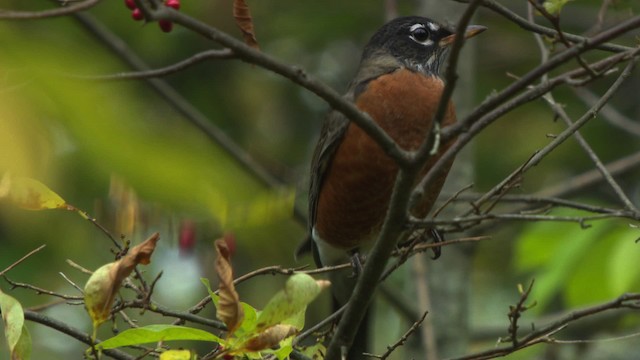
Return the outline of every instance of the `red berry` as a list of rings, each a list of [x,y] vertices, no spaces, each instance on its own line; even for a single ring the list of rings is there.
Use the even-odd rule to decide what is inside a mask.
[[[180,0],[166,0],[165,5],[165,6],[170,7],[176,10],[179,10],[180,8]]]
[[[138,8],[133,9],[133,10],[131,15],[134,20],[139,21],[144,19],[144,15],[140,9]]]
[[[158,23],[162,31],[167,33],[172,31],[173,23],[170,21],[162,19],[163,20],[159,20]]]
[[[137,8],[136,4],[135,4],[134,0],[125,0],[124,2],[127,8],[130,8],[128,9],[133,10]]]

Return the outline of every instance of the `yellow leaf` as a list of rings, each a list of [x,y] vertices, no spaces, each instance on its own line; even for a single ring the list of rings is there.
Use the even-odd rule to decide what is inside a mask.
[[[45,185],[38,181],[30,178],[22,177],[15,177],[5,174],[0,182],[0,199],[3,193],[15,204],[23,209],[32,210],[55,209],[67,209],[67,205],[64,199],[50,189]]]
[[[120,284],[116,284],[114,277],[114,273],[113,269],[118,262],[112,262],[101,267],[94,272],[85,285],[84,290],[84,296],[85,306],[92,320],[94,329],[94,335],[97,327],[102,323],[108,319],[113,301]]]
[[[230,252],[225,239],[217,239],[215,244],[217,255],[215,265],[215,269],[220,281],[219,286],[219,300],[217,305],[216,314],[217,318],[225,323],[228,329],[227,337],[230,337],[233,332],[241,325],[244,317],[244,313],[242,307],[238,294],[233,283],[233,271],[230,262]]]
[[[192,357],[191,351],[187,350],[169,350],[162,353],[159,358],[161,360],[190,360]]]
[[[126,238],[130,238],[133,234],[139,218],[140,216],[140,205],[135,191],[122,180],[116,176],[112,176],[110,182],[109,197],[115,208],[115,229],[118,234],[123,234]]]

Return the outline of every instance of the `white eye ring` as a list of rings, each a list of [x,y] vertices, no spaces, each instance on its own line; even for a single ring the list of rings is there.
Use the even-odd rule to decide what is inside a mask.
[[[410,30],[410,38],[417,43],[422,45],[427,46],[433,45],[434,42],[430,39],[429,32],[423,24],[418,23],[411,26],[409,30]],[[428,23],[429,28],[433,29],[434,25],[436,27],[438,26],[430,23]],[[420,36],[416,36],[419,32]],[[426,36],[426,38],[422,37]]]

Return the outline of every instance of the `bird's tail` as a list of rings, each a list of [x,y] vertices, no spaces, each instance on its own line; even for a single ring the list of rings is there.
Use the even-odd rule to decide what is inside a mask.
[[[333,298],[333,312],[339,310],[350,298],[358,278],[352,273],[353,269],[347,269],[339,271],[332,272],[330,276],[331,286]],[[360,360],[369,359],[369,357],[364,356],[363,353],[372,351],[369,346],[370,344],[370,330],[372,325],[371,306],[367,311],[357,330],[354,340],[348,352],[347,360]]]

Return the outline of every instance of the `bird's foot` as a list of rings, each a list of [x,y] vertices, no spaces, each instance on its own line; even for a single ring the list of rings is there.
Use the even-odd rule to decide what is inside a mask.
[[[429,229],[431,236],[434,240],[434,244],[436,244],[444,242],[444,237],[442,233],[436,228],[433,228]],[[437,246],[433,248],[434,255],[431,259],[438,259],[441,255],[441,246]]]
[[[359,251],[357,249],[353,251],[352,251],[350,255],[350,260],[352,267],[353,272],[350,277],[355,278],[353,277],[358,277],[362,272],[363,266]]]

